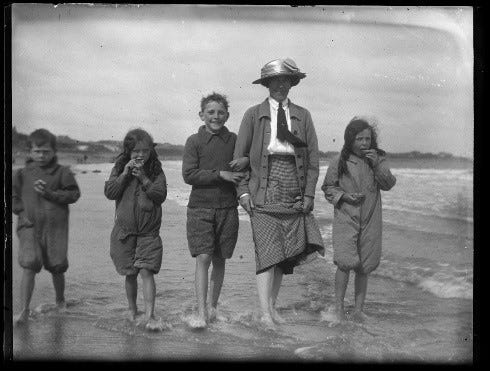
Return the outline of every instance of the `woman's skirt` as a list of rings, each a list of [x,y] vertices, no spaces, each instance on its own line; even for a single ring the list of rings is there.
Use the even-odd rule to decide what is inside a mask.
[[[311,212],[306,215],[303,211],[303,197],[299,186],[294,155],[269,155],[269,171],[264,205],[256,206],[251,217],[251,222],[255,246],[256,268],[257,274],[277,265],[282,269],[284,274],[292,274],[295,266],[306,262],[314,251],[324,255],[324,246],[320,231],[315,219]]]

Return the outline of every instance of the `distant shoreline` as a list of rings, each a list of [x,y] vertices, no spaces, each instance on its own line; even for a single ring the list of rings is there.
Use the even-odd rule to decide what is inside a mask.
[[[473,168],[473,161],[470,159],[457,157],[441,158],[416,158],[391,156],[388,154],[387,158],[392,168],[418,168],[422,169],[426,168],[437,169],[468,169]],[[104,153],[86,154],[86,159],[84,159],[84,153],[58,151],[57,155],[59,163],[65,165],[94,164],[113,163],[116,156],[114,153]],[[27,152],[18,153],[12,155],[12,167],[17,168],[23,166],[27,157]],[[159,155],[159,159],[163,162],[168,161],[178,161],[182,160],[182,155],[176,155],[166,156]],[[333,156],[324,156],[320,158],[320,165],[328,164]]]

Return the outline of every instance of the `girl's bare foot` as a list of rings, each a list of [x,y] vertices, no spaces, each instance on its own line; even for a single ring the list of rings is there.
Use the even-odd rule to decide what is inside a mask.
[[[145,329],[151,331],[163,331],[164,327],[162,322],[160,318],[158,320],[154,318],[150,318],[147,322],[145,326]]]

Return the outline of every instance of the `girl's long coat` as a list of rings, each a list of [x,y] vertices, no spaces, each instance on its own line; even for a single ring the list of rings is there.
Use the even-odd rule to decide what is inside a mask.
[[[384,157],[380,157],[379,163],[373,170],[366,160],[351,154],[347,161],[348,174],[343,174],[339,179],[338,172],[338,166],[340,155],[336,156],[330,163],[322,186],[326,199],[334,205],[333,239],[334,255],[334,263],[342,270],[348,270],[353,269],[367,274],[376,269],[380,262],[382,245],[382,207],[380,190],[388,191],[396,184],[396,179],[392,174],[386,162]],[[344,193],[362,193],[366,196],[363,202],[357,205],[352,205],[339,200]]]

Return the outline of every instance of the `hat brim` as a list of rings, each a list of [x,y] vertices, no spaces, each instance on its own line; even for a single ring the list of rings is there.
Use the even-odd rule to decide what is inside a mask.
[[[275,74],[265,77],[258,79],[252,82],[252,84],[262,84],[262,85],[267,87],[266,83],[270,80],[275,77],[282,76],[286,76],[290,78],[291,82],[291,86],[297,86],[301,79],[306,78],[306,74],[301,72],[296,72],[294,73],[281,73]]]

